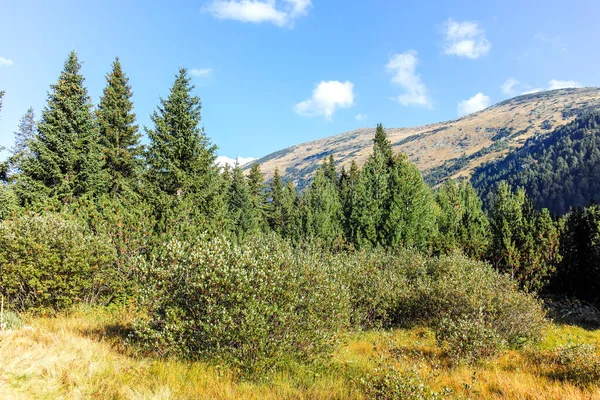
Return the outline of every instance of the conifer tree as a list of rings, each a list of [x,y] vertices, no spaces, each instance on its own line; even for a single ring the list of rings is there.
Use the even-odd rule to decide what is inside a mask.
[[[104,168],[110,177],[110,194],[119,195],[126,193],[129,197],[137,186],[142,167],[142,161],[143,149],[140,143],[141,136],[138,131],[138,125],[135,124],[136,116],[133,111],[133,104],[131,98],[133,94],[128,79],[122,69],[120,61],[116,58],[112,66],[112,70],[106,77],[106,85],[97,111],[100,139],[103,150],[105,162]]]
[[[225,210],[221,189],[222,184],[218,169],[214,164],[216,157],[216,147],[211,145],[203,130],[199,125],[201,120],[201,99],[193,94],[194,87],[186,69],[181,69],[177,75],[168,97],[160,100],[160,105],[151,117],[155,128],[146,130],[150,143],[146,156],[148,167],[146,176],[148,184],[152,186],[152,195],[158,221],[158,229],[163,230],[169,225],[173,225],[177,218],[182,218],[191,228],[208,229],[216,228]]]
[[[0,112],[2,109],[3,104],[3,100],[5,93],[5,91],[0,91]]]
[[[332,183],[326,175],[326,166],[318,170],[312,183],[308,189],[305,198],[304,228],[306,237],[317,238],[329,244],[342,235],[342,209],[337,190],[333,182]]]
[[[354,192],[350,228],[353,241],[361,247],[369,247],[381,245],[381,236],[384,224],[384,214],[389,204],[389,189],[390,167],[393,161],[391,145],[381,124],[379,124],[375,135],[373,153],[363,167]]]
[[[270,197],[269,218],[271,229],[280,234],[283,234],[284,223],[283,204],[284,188],[278,168],[276,167],[270,184],[270,188],[269,193]]]
[[[233,170],[231,183],[228,194],[228,220],[231,230],[239,239],[243,239],[247,234],[257,231],[259,226],[257,212],[247,180],[240,166],[236,164]]]
[[[390,172],[387,191],[389,199],[383,212],[383,224],[380,235],[380,241],[391,248],[406,247],[415,247],[423,250],[427,249],[436,228],[434,202],[431,190],[423,180],[418,168],[409,161],[407,155],[401,154],[396,156],[391,167]]]
[[[267,208],[267,194],[264,180],[264,176],[258,163],[254,163],[251,167],[248,176],[248,184],[250,192],[257,215],[259,223],[261,229],[264,230],[268,227]]]
[[[16,176],[20,171],[20,167],[23,160],[32,156],[30,145],[31,141],[34,139],[36,126],[33,108],[29,108],[25,115],[20,120],[18,130],[14,133],[15,143],[11,150],[11,154],[10,156],[4,165],[4,171],[1,175],[0,179],[7,181],[9,180],[14,182],[17,177]]]
[[[301,238],[303,230],[303,225],[302,216],[304,213],[305,205],[301,196],[298,196],[296,188],[291,181],[287,181],[285,188],[283,188],[280,205],[282,226],[281,227],[281,232],[282,236],[296,242]]]
[[[352,239],[352,231],[351,220],[353,207],[354,193],[357,188],[357,184],[360,177],[360,171],[356,163],[353,159],[351,165],[349,172],[346,172],[345,168],[342,168],[342,171],[338,180],[338,189],[341,207],[342,207],[342,224],[345,237],[347,241]]]
[[[491,227],[493,239],[490,251],[490,260],[495,267],[502,272],[508,273],[518,281],[523,289],[530,291],[540,290],[547,282],[556,265],[560,260],[558,237],[558,230],[548,210],[537,211],[530,199],[526,197],[524,190],[520,188],[514,194],[506,182],[502,181],[498,186],[492,208]]]
[[[105,180],[102,175],[103,160],[100,146],[98,142],[98,134],[89,97],[80,70],[81,66],[74,50],[69,56],[57,83],[51,86],[46,105],[37,128],[37,134],[30,144],[32,155],[22,163],[23,178],[19,185],[19,194],[24,203],[53,198],[65,203],[84,195],[97,195],[105,191]]]
[[[323,166],[325,177],[331,182],[336,182],[336,175],[337,175],[336,171],[335,162],[333,154],[331,154],[328,159],[326,158],[324,159]]]

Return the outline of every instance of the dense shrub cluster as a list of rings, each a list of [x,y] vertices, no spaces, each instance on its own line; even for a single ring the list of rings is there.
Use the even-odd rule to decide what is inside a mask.
[[[114,280],[112,267],[115,256],[114,249],[105,237],[95,235],[71,219],[55,214],[46,215],[29,215],[0,222],[0,292],[13,309],[24,310],[61,309],[78,302],[96,303],[101,302],[112,294]]]
[[[220,237],[213,239],[201,238],[194,242],[183,243],[172,239],[160,247],[142,267],[145,274],[149,317],[136,325],[136,337],[146,344],[147,350],[166,355],[221,360],[239,367],[244,372],[259,373],[274,368],[291,359],[308,360],[328,352],[336,344],[340,333],[348,324],[348,295],[337,273],[320,260],[318,251],[294,252],[293,248],[274,236],[253,238],[240,246]]]
[[[246,372],[259,372],[276,367],[292,358],[306,361],[326,353],[347,328],[387,328],[418,323],[433,327],[443,347],[453,356],[471,361],[494,354],[504,347],[516,347],[540,337],[543,324],[543,313],[540,305],[533,297],[519,291],[518,285],[486,265],[461,256],[429,258],[410,251],[392,254],[381,251],[363,251],[350,254],[334,254],[311,245],[293,247],[276,236],[257,236],[243,244],[235,244],[223,238],[200,238],[194,242],[168,241],[143,263],[140,273],[145,281],[148,317],[137,323],[135,337],[149,351],[190,358],[220,359],[238,366]]]

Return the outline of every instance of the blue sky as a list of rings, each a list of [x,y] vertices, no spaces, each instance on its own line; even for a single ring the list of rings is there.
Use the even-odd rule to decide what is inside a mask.
[[[500,0],[407,2],[394,0],[184,0],[145,2],[131,0],[90,2],[73,0],[35,1],[0,0],[0,90],[7,91],[0,117],[0,144],[10,148],[19,119],[31,105],[39,116],[50,85],[56,81],[68,52],[74,47],[84,64],[82,69],[93,103],[97,103],[113,58],[119,56],[134,91],[134,100],[140,125],[150,125],[149,116],[158,103],[159,96],[166,96],[179,66],[195,70],[196,92],[203,100],[203,124],[209,137],[219,148],[219,154],[230,157],[259,157],[284,147],[381,122],[388,127],[405,127],[452,119],[523,92],[568,86],[600,86],[600,54],[597,50],[599,4],[598,0],[546,1]]]

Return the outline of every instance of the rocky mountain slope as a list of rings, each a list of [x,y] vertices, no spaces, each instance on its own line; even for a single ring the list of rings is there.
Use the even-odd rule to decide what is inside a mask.
[[[474,168],[486,162],[504,157],[511,149],[521,147],[528,138],[549,133],[559,126],[565,125],[584,113],[600,108],[600,88],[583,88],[579,89],[564,89],[519,96],[502,102],[481,111],[456,120],[409,128],[385,128],[396,151],[406,153],[421,170],[428,182],[434,185],[449,177],[470,177]],[[301,188],[308,183],[325,156],[333,154],[339,167],[348,167],[353,159],[362,166],[371,152],[375,128],[363,128],[322,139],[293,146],[268,155],[257,160],[268,179],[277,167],[282,175],[292,180]]]

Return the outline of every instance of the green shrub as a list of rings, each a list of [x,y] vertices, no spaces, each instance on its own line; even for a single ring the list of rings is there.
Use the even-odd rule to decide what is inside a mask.
[[[552,356],[553,371],[551,372],[550,376],[556,379],[569,381],[581,386],[585,386],[598,383],[600,380],[600,358],[594,345],[584,344],[579,344],[560,347],[555,350]]]
[[[23,322],[16,313],[10,310],[4,309],[0,316],[0,331],[7,330],[12,330],[21,328],[23,326]]]
[[[33,310],[38,311],[52,309],[57,310],[66,308],[77,302],[98,303],[106,299],[112,291],[111,286],[114,280],[111,271],[114,259],[114,250],[105,238],[92,234],[75,222],[57,214],[28,215],[0,222],[0,291],[15,310]]]
[[[485,337],[490,349],[482,352],[476,351],[466,358],[494,353],[491,349],[495,346],[517,348],[529,342],[535,342],[541,338],[545,325],[545,315],[540,301],[533,296],[520,291],[517,283],[508,276],[500,274],[487,264],[471,260],[463,256],[455,255],[431,260],[436,264],[433,281],[429,295],[432,307],[432,325],[437,332],[441,344],[449,337],[459,338],[464,333],[468,338],[467,343],[472,340],[478,341]],[[465,332],[465,324],[471,321],[478,326],[473,332]],[[455,328],[456,333],[450,332]],[[452,321],[448,327],[448,321]]]
[[[335,346],[341,330],[348,325],[348,299],[337,273],[326,260],[328,255],[311,248],[296,252],[291,246],[274,236],[253,237],[244,244],[234,244],[221,237],[213,239],[202,237],[192,243],[183,243],[173,239],[157,248],[151,259],[142,266],[145,276],[146,297],[149,319],[136,322],[134,338],[147,350],[165,356],[211,359],[238,367],[245,374],[259,374],[281,366],[292,359],[308,361],[327,353]]]
[[[502,346],[502,341],[497,333],[484,318],[475,319],[463,317],[456,318],[458,319],[444,318],[438,324],[436,334],[436,338],[440,344],[443,352],[454,362],[466,362],[471,363],[476,361],[494,356],[499,351]]]
[[[371,372],[366,374],[360,381],[360,385],[367,399],[387,400],[392,399],[421,400],[435,400],[449,398],[451,391],[446,388],[439,392],[435,391],[429,387],[427,379],[420,376],[418,372],[414,371],[401,371],[393,366],[382,363]]]

